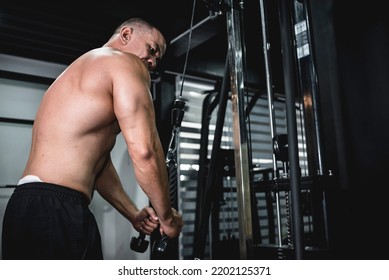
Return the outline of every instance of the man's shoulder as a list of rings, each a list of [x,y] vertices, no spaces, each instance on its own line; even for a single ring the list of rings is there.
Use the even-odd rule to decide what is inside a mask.
[[[127,76],[126,79],[128,79],[128,75],[131,75],[132,79],[136,77],[141,80],[150,80],[149,72],[145,65],[139,57],[133,54],[126,53],[116,49],[105,47],[97,48],[89,51],[79,58],[73,65],[73,71],[79,70],[76,71],[82,71],[89,74],[95,75],[99,75],[103,74],[108,76],[117,78],[121,76],[123,77]]]
[[[99,63],[105,63],[114,64],[117,66],[123,65],[129,67],[142,67],[143,64],[141,59],[137,56],[133,54],[124,52],[110,47],[101,47],[89,51],[85,55],[91,62],[99,60]]]

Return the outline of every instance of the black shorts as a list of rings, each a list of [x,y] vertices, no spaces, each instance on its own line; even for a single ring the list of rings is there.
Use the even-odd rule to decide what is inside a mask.
[[[96,221],[88,206],[89,202],[85,195],[75,190],[54,184],[44,183],[29,183],[17,186],[8,203],[4,214],[2,240],[2,259],[35,259],[46,260],[55,259],[59,260],[76,259],[103,259],[100,235]]]

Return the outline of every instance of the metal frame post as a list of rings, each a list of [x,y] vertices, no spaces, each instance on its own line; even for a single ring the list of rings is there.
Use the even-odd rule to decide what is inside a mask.
[[[245,120],[245,113],[243,99],[244,88],[242,52],[242,41],[239,12],[237,11],[233,0],[229,0],[229,5],[230,9],[226,15],[227,23],[228,45],[228,50],[230,70],[231,86],[232,111],[233,115],[233,130],[234,150],[236,174],[239,230],[239,250],[241,259],[248,259],[252,257],[253,253],[253,239],[251,203],[249,167],[249,160],[247,134]],[[239,1],[240,9],[243,5],[243,1]]]

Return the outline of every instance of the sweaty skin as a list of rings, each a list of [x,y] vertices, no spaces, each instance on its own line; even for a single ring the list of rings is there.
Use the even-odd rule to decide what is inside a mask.
[[[63,185],[81,192],[91,199],[94,188],[110,203],[131,222],[137,230],[149,234],[160,224],[160,230],[170,237],[178,236],[182,227],[182,216],[170,206],[167,174],[164,155],[155,123],[155,114],[150,89],[151,81],[149,71],[153,69],[166,50],[166,43],[162,35],[157,29],[145,30],[124,25],[103,47],[92,50],[75,60],[56,80],[45,93],[34,123],[31,150],[23,176],[31,174],[40,177],[43,181]],[[137,181],[150,200],[154,209],[147,207],[139,211],[124,191],[118,175],[109,156],[120,131],[122,133],[128,147],[128,152],[132,160]]]

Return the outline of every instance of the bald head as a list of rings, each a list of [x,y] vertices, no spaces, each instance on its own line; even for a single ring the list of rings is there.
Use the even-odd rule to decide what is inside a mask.
[[[147,65],[148,69],[152,70],[156,68],[158,62],[159,62],[166,51],[166,40],[160,30],[145,20],[138,18],[132,18],[125,21],[116,28],[110,39],[104,46],[112,47],[124,52],[135,54]]]

